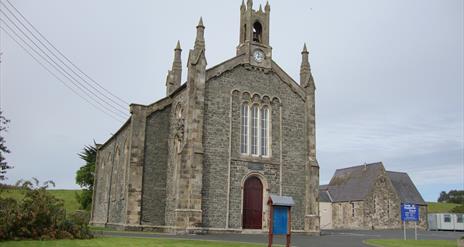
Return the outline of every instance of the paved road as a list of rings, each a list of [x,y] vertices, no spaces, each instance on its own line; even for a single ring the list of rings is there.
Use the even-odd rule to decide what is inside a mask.
[[[401,239],[404,233],[400,230],[384,230],[362,231],[349,230],[345,231],[337,230],[332,230],[330,231],[323,231],[321,236],[308,236],[296,234],[292,236],[292,246],[301,247],[358,247],[367,246],[362,243],[362,240],[379,238],[386,239]],[[218,234],[196,235],[181,235],[132,232],[99,232],[105,236],[122,237],[164,238],[183,239],[206,240],[232,241],[267,244],[267,235],[255,234]],[[448,232],[426,231],[418,231],[418,239],[432,239],[455,240],[460,237],[464,236],[464,232]],[[285,244],[285,238],[281,236],[275,238],[274,244]],[[409,240],[414,238],[414,234],[413,230],[408,230],[407,235]]]

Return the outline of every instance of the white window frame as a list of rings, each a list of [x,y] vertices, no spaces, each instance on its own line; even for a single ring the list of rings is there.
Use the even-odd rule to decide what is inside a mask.
[[[250,153],[250,106],[248,102],[242,102],[241,106],[240,107],[240,115],[241,113],[240,120],[240,153],[244,155],[249,155]],[[247,117],[246,122],[246,128],[244,128],[244,120],[243,120],[245,111]],[[246,144],[245,148],[243,148],[242,144]],[[244,131],[246,131],[246,136],[244,135]],[[246,108],[244,112],[244,107],[246,107]],[[245,149],[245,152],[243,152],[243,149]],[[244,141],[245,138],[245,143]]]
[[[261,155],[260,154],[260,105],[255,103],[250,106],[250,151],[251,155],[256,157]],[[256,109],[256,114],[254,118],[253,114],[254,116],[254,109]],[[256,126],[254,125],[255,121],[256,119]],[[255,135],[253,135],[253,132],[255,132]]]
[[[266,104],[260,107],[259,116],[259,130],[260,134],[259,141],[260,139],[259,146],[259,152],[262,157],[270,157],[270,106]],[[266,123],[266,128],[264,132],[266,144],[265,147],[266,154],[263,154],[263,128],[262,123],[263,125],[263,119],[262,119],[265,108],[267,111],[265,123]]]
[[[254,102],[243,101],[240,105],[240,138],[239,151],[242,156],[247,156],[267,158],[271,158],[271,106],[268,104],[262,104]],[[266,129],[265,133],[266,137],[266,145],[265,150],[267,153],[263,155],[262,144],[263,139],[262,132],[262,115],[265,109],[267,109],[266,122]],[[256,151],[257,152],[253,153],[253,146],[254,140],[253,131],[254,127],[253,124],[255,119],[256,121]],[[246,118],[247,125],[244,129],[244,107],[246,107]],[[256,108],[256,117],[257,118],[253,119],[253,112],[255,106]],[[243,145],[245,144],[246,146],[244,151]],[[246,135],[244,135],[244,131],[246,131]],[[244,138],[247,140],[244,143]]]

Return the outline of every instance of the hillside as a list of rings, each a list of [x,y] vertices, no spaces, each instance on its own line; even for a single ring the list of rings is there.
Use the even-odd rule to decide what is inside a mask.
[[[459,204],[451,203],[445,203],[431,202],[427,202],[428,204],[428,213],[447,213],[451,211],[454,207],[459,206]]]
[[[67,213],[73,212],[79,209],[79,205],[76,199],[75,193],[79,193],[82,191],[80,190],[48,190],[51,194],[60,199],[64,200],[64,205],[66,209]],[[17,199],[24,197],[20,190],[16,189],[9,189],[4,191],[1,195],[5,197],[9,197]]]

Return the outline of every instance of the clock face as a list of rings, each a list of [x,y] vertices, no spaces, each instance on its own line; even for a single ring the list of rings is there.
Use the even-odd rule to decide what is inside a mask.
[[[262,62],[264,60],[265,56],[264,52],[260,50],[255,50],[253,53],[253,57],[256,62]]]

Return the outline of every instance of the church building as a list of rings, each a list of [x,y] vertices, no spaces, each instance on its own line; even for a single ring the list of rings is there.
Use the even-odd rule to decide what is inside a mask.
[[[267,201],[271,194],[293,197],[295,204],[292,210],[292,231],[313,234],[319,234],[319,167],[316,157],[315,128],[315,86],[309,63],[307,48],[305,44],[299,58],[296,53],[294,59],[301,59],[299,83],[291,77],[273,60],[270,42],[270,4],[254,9],[252,0],[248,0],[240,6],[240,20],[239,41],[235,56],[219,64],[207,67],[207,43],[204,38],[205,27],[201,18],[196,28],[196,36],[193,49],[189,50],[186,66],[187,78],[182,79],[181,48],[179,42],[174,50],[174,61],[166,79],[166,97],[150,105],[130,104],[131,116],[115,134],[102,145],[98,145],[91,224],[129,230],[147,230],[182,233],[203,232],[266,232],[269,228],[269,212]]]

